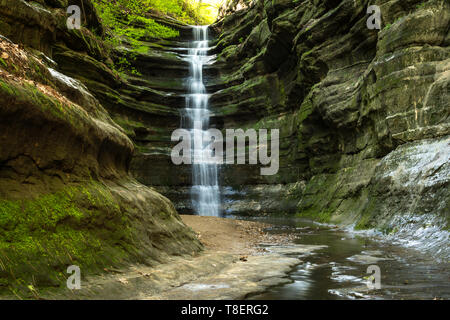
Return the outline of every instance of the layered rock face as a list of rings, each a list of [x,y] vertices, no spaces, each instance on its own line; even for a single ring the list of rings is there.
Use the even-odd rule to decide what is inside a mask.
[[[190,42],[193,38],[193,31],[191,27],[167,17],[151,16],[154,20],[179,32],[179,37],[169,39],[141,38],[139,51],[132,50],[124,38],[123,45],[116,47],[107,47],[102,40],[104,29],[93,9],[91,0],[70,2],[84,8],[82,23],[84,27],[80,30],[68,31],[66,27],[66,2],[21,2],[20,9],[10,7],[10,2],[6,1],[3,6],[5,20],[3,28],[5,34],[18,43],[24,43],[44,53],[57,63],[57,70],[65,75],[79,80],[109,113],[113,121],[121,127],[134,145],[133,155],[129,164],[130,174],[140,182],[157,190],[173,201],[179,213],[193,213],[190,197],[190,187],[192,183],[192,167],[187,165],[177,166],[173,164],[170,155],[175,143],[171,141],[172,132],[180,127],[185,104],[185,95],[188,90],[189,63],[184,57],[188,52]],[[205,66],[205,76],[208,92],[218,91],[213,82],[217,77],[217,68]],[[125,60],[127,65],[120,75],[112,71],[114,62]],[[211,40],[215,36],[211,33]]]
[[[327,222],[346,224],[362,229],[375,228],[412,246],[423,245],[443,258],[448,257],[449,177],[450,134],[449,130],[450,8],[448,1],[302,1],[256,1],[248,8],[229,15],[209,29],[218,62],[205,68],[207,89],[211,94],[212,126],[221,129],[233,128],[280,129],[280,170],[276,176],[261,176],[259,165],[221,166],[222,200],[225,212],[233,214],[263,214],[294,213]],[[146,50],[131,52],[128,47],[108,48],[102,40],[103,28],[89,0],[71,1],[84,9],[83,29],[69,31],[66,26],[68,0],[0,0],[0,34],[7,38],[0,38],[0,227],[0,289],[55,286],[65,285],[67,265],[80,265],[82,272],[94,272],[130,262],[155,263],[168,254],[190,253],[200,250],[200,244],[179,219],[172,204],[153,189],[158,190],[172,200],[179,212],[192,212],[190,200],[191,170],[190,166],[175,166],[170,159],[172,131],[180,127],[190,65],[183,58],[192,37],[192,28],[164,18],[159,21],[179,31],[180,37],[170,40],[143,39]],[[382,12],[382,30],[369,30],[366,25],[368,5],[379,5]],[[134,71],[119,75],[113,71],[112,60],[128,59]]]
[[[151,264],[163,261],[167,255],[191,254],[202,249],[192,230],[184,225],[169,200],[130,177],[129,171],[135,146],[126,133],[138,140],[136,134],[157,136],[155,131],[138,126],[131,131],[127,125],[133,115],[145,115],[158,123],[168,113],[176,127],[175,112],[157,105],[173,98],[155,91],[154,87],[172,87],[171,83],[157,82],[148,87],[145,79],[123,79],[111,70],[111,57],[121,52],[108,52],[102,40],[102,27],[90,1],[84,0],[71,2],[83,8],[83,29],[70,31],[66,26],[67,1],[42,1],[0,0],[0,262],[0,291],[7,290],[21,293],[51,287],[66,288],[67,266],[78,265],[83,275],[137,262]],[[156,73],[163,58],[149,54],[137,57],[142,66]],[[118,124],[122,119],[124,129],[115,123],[105,108],[113,112]],[[177,73],[178,67],[167,53],[167,61]]]
[[[217,125],[226,128],[280,128],[280,171],[276,176],[262,177],[253,166],[228,166],[223,169],[223,185],[230,187],[224,197],[232,212],[257,214],[280,212],[293,212],[328,222],[349,224],[361,229],[376,228],[392,234],[403,232],[413,238],[424,239],[441,230],[431,249],[438,251],[440,246],[447,256],[450,193],[449,189],[450,115],[450,33],[450,3],[446,1],[352,1],[298,1],[276,0],[272,1],[254,1],[252,6],[228,16],[214,26],[220,36],[217,42],[217,68],[221,71],[217,85],[223,88],[210,98]],[[381,7],[382,30],[370,30],[366,24],[369,17],[366,10],[371,4]]]

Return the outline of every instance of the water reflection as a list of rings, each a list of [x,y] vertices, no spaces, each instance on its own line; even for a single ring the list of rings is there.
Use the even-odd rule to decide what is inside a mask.
[[[249,299],[281,299],[298,300],[312,299],[316,300],[329,299],[335,300],[340,299],[419,299],[450,298],[450,269],[448,263],[438,263],[430,257],[414,250],[393,245],[367,236],[350,233],[339,229],[317,224],[306,220],[290,218],[255,218],[249,220],[256,220],[274,225],[268,232],[273,233],[294,233],[299,237],[296,243],[310,245],[325,245],[329,247],[299,257],[305,262],[299,265],[290,275],[291,283],[270,289],[264,293]],[[382,288],[378,290],[370,290],[366,284],[368,276],[367,267],[372,264],[380,266]]]

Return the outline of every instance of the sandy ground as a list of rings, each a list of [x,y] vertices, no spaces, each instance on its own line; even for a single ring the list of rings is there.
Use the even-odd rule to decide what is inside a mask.
[[[286,275],[302,261],[297,257],[306,252],[322,249],[322,246],[310,246],[293,244],[292,239],[284,235],[271,235],[263,231],[271,225],[254,222],[227,219],[212,217],[182,216],[183,222],[193,229],[206,248],[203,252],[194,256],[169,257],[164,263],[152,267],[144,265],[134,265],[122,270],[97,276],[89,277],[82,282],[82,289],[74,291],[66,290],[42,295],[43,299],[162,299],[167,300],[242,299],[253,294],[260,293],[272,286],[290,282]]]
[[[183,222],[195,231],[200,241],[204,244],[205,248],[214,251],[223,251],[243,255],[250,255],[264,252],[264,248],[257,246],[262,243],[280,244],[287,244],[293,239],[285,235],[271,235],[263,231],[271,226],[270,225],[257,222],[227,219],[215,217],[206,217],[187,215],[181,215]]]

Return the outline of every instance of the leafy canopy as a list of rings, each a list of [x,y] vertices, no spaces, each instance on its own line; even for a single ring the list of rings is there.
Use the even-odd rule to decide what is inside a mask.
[[[124,43],[131,49],[131,54],[148,50],[141,42],[150,38],[165,39],[174,38],[179,36],[179,31],[157,22],[154,17],[168,16],[187,24],[195,25],[212,23],[217,17],[218,10],[222,0],[92,0],[104,25],[109,29],[107,41],[114,47],[119,46]],[[129,68],[130,64],[126,57],[121,57],[116,63],[120,72]],[[131,56],[127,58],[134,58]]]
[[[146,14],[151,13],[158,15],[166,15],[188,24],[211,24],[217,17],[218,6],[211,5],[211,1],[219,3],[222,0],[93,0],[94,3],[105,25],[111,28],[114,34],[130,36],[137,40],[141,37],[146,36],[157,38],[172,38],[178,36],[178,33],[174,30],[158,23]],[[146,29],[143,31],[136,31],[136,25],[140,25],[138,29]]]

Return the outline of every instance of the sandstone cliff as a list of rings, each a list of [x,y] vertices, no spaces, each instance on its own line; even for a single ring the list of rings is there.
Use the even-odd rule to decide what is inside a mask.
[[[450,4],[444,0],[360,0],[260,0],[239,11],[228,11],[226,16],[210,28],[212,52],[217,54],[217,61],[205,69],[212,114],[211,125],[217,128],[276,128],[281,133],[280,172],[274,176],[261,176],[258,166],[222,166],[221,171],[222,200],[225,213],[258,215],[285,213],[364,229],[375,229],[396,240],[424,248],[444,259],[448,257],[450,121],[449,85],[450,77]],[[178,128],[185,103],[189,65],[183,58],[193,33],[189,26],[167,18],[153,17],[180,33],[173,39],[142,38],[142,51],[132,52],[126,42],[114,48],[105,44],[104,28],[90,0],[71,1],[84,8],[83,29],[69,31],[66,26],[68,0],[0,0],[0,289],[27,290],[30,283],[40,288],[64,285],[66,266],[79,264],[88,273],[103,271],[105,265],[115,266],[138,262],[151,264],[163,260],[166,255],[191,253],[202,249],[193,233],[184,226],[176,212],[192,212],[190,200],[191,167],[172,165],[170,157],[172,131]],[[367,5],[378,4],[382,11],[382,30],[370,30],[366,27]],[[118,74],[113,63],[128,58],[131,69]]]
[[[220,35],[217,45],[218,60],[215,67],[220,70],[220,85],[223,89],[213,95],[211,100],[217,123],[224,127],[261,128],[281,128],[280,173],[276,176],[264,179],[249,167],[225,167],[222,183],[242,192],[229,192],[230,211],[257,214],[284,211],[312,217],[321,221],[352,225],[359,229],[375,228],[405,241],[416,240],[429,246],[432,251],[447,254],[450,193],[449,188],[450,116],[450,2],[437,0],[365,1],[297,1],[276,0],[272,1],[254,1],[250,7],[230,15],[213,26]],[[368,5],[379,5],[382,12],[382,30],[369,30],[365,24],[369,16],[366,12]]]
[[[68,1],[42,1],[0,0],[0,6],[0,277],[0,290],[25,295],[50,287],[66,288],[67,266],[79,265],[83,276],[134,263],[156,264],[170,255],[191,254],[202,249],[192,230],[184,225],[169,200],[130,177],[129,169],[135,147],[122,128],[112,120],[105,107],[111,110],[122,105],[132,114],[134,108],[158,109],[152,89],[139,90],[141,103],[133,103],[139,87],[131,84],[111,70],[113,53],[102,41],[103,29],[90,0],[73,1],[84,9],[84,27],[80,30],[68,30],[66,25]],[[117,104],[103,104],[113,99]]]

